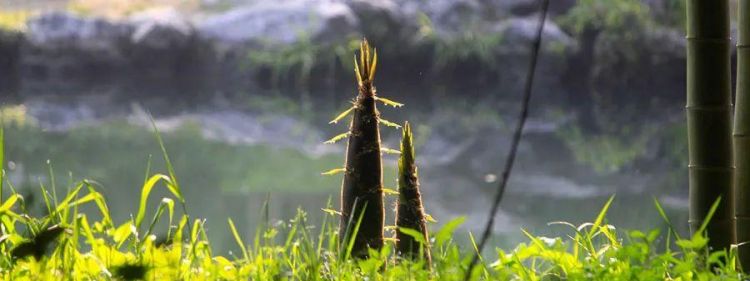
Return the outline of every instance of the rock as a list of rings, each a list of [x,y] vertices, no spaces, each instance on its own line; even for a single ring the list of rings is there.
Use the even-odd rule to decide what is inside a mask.
[[[54,49],[58,48],[71,49],[75,49],[96,54],[97,53],[114,57],[119,56],[119,47],[122,42],[127,39],[132,32],[132,26],[125,24],[117,24],[98,18],[83,18],[68,13],[56,12],[55,13],[45,14],[32,19],[27,23],[28,29],[27,34],[27,38],[30,44],[38,48]]]
[[[501,22],[491,28],[492,32],[498,34],[503,41],[498,48],[497,62],[501,70],[498,74],[498,83],[507,93],[520,94],[523,90],[523,86],[527,73],[532,43],[535,38],[538,25],[538,17],[534,15],[527,17],[514,17]],[[576,46],[576,42],[559,28],[554,22],[547,21],[542,32],[542,47],[538,64],[536,69],[537,73],[535,81],[535,91],[541,93],[559,93],[562,86],[559,74],[566,70],[567,58]]]
[[[210,18],[200,24],[198,28],[200,35],[206,38],[230,45],[241,45],[292,44],[309,40],[316,43],[323,43],[336,41],[357,33],[358,21],[351,9],[344,3],[320,0],[294,0],[281,2],[271,1],[265,1],[253,3]]]
[[[209,76],[205,73],[212,69],[213,50],[203,41],[199,40],[195,34],[195,30],[186,18],[173,9],[155,9],[137,13],[123,21],[114,22],[99,18],[88,18],[66,13],[44,14],[28,21],[28,47],[22,49],[22,81],[28,81],[24,86],[38,87],[42,89],[57,88],[70,88],[77,91],[97,86],[117,84],[131,85],[135,88],[158,88],[160,93],[172,93],[191,97],[199,94],[193,91],[202,91],[201,83]],[[164,89],[164,85],[184,87],[173,91]]]
[[[409,41],[414,38],[414,34],[419,30],[416,21],[411,20],[409,16],[402,12],[398,4],[391,0],[350,0],[345,2],[359,19],[360,29],[363,35],[375,42],[399,41],[402,45],[405,41]]]
[[[671,113],[678,114],[682,109],[670,106],[679,101],[684,102],[686,67],[686,43],[682,32],[670,29],[655,27],[657,28],[644,28],[629,34],[629,40],[603,33],[595,44],[594,61],[594,74],[591,81],[595,95],[593,98],[596,103],[597,111],[608,112],[607,116],[599,116],[603,119],[621,124],[642,122],[644,116],[663,116]]]
[[[442,36],[448,34],[460,33],[468,27],[476,25],[481,22],[485,21],[482,4],[476,0],[397,0],[399,5],[412,20],[416,21],[424,15],[429,18],[431,26],[435,32]]]
[[[0,29],[0,73],[4,73],[0,77],[0,96],[7,97],[11,97],[15,96],[20,85],[19,68],[20,70],[20,53],[24,37],[20,32],[14,31],[8,31]]]
[[[410,15],[411,21],[416,21],[421,15],[425,15],[429,18],[433,28],[441,35],[457,33],[474,30],[483,30],[486,26],[491,26],[510,17],[525,17],[539,12],[539,0],[432,0],[428,1],[422,0],[395,0],[406,14]],[[564,14],[576,4],[576,0],[550,0],[549,14],[553,16]]]
[[[527,16],[531,14],[539,12],[540,8],[540,0],[480,0],[485,8],[485,10],[491,12],[497,16],[507,15],[520,16]],[[550,0],[548,12],[553,16],[564,14],[571,8],[576,5],[577,0]]]
[[[87,83],[112,79],[116,76],[115,72],[127,62],[122,48],[122,44],[127,44],[134,28],[128,24],[113,23],[99,18],[84,18],[68,13],[54,12],[33,18],[27,22],[27,47],[22,49],[22,72],[23,80],[30,80],[36,83],[52,83],[51,87],[69,84],[73,81]]]
[[[526,17],[516,17],[500,22],[491,28],[491,32],[500,35],[504,42],[504,46],[521,49],[529,50],[531,45],[535,38],[539,23],[538,14]],[[573,46],[575,43],[573,39],[561,30],[559,26],[551,21],[546,21],[542,31],[542,37],[546,47],[556,44],[566,48]]]
[[[134,31],[130,36],[129,44],[122,46],[127,48],[128,62],[134,71],[133,76],[141,80],[157,83],[189,83],[197,81],[211,66],[212,50],[208,47],[208,43],[200,40],[196,35],[195,30],[190,22],[181,14],[173,8],[159,8],[144,11],[133,15],[126,21],[134,27]]]
[[[194,31],[192,26],[186,19],[186,18],[173,8],[159,8],[145,11],[135,14],[128,19],[135,26],[135,30],[130,37],[131,43],[137,46],[154,49],[184,48],[193,35]]]

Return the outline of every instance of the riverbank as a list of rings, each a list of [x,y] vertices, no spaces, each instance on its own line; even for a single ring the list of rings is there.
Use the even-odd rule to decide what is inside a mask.
[[[527,67],[527,57],[535,22],[534,1],[470,1],[444,0],[425,3],[415,0],[346,1],[294,0],[269,4],[262,1],[187,14],[172,8],[155,8],[139,11],[114,19],[72,11],[58,11],[24,15],[16,31],[0,31],[0,51],[5,59],[0,64],[0,89],[6,95],[34,95],[52,87],[61,92],[91,92],[115,84],[132,88],[131,95],[157,92],[165,97],[200,101],[221,94],[277,89],[298,90],[331,90],[346,98],[353,79],[351,58],[356,40],[368,37],[378,49],[381,58],[380,85],[385,88],[394,85],[407,85],[431,89],[445,87],[454,89],[495,88],[501,96],[518,93]],[[544,28],[544,38],[536,88],[546,98],[562,99],[584,113],[626,102],[620,98],[626,92],[630,103],[653,104],[655,108],[666,103],[679,102],[684,88],[684,45],[681,27],[664,19],[666,1],[643,2],[631,0],[615,4],[595,4],[572,1],[555,1],[550,20]]]

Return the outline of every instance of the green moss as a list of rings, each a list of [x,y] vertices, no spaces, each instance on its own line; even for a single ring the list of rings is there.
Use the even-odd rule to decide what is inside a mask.
[[[268,43],[268,46],[261,48],[255,48],[247,54],[249,68],[269,71],[271,87],[279,87],[289,82],[298,87],[308,86],[313,75],[313,69],[317,67],[327,67],[328,73],[317,78],[324,78],[328,75],[332,75],[336,68],[351,70],[349,54],[353,52],[356,47],[357,40],[352,37],[340,42],[325,44],[314,43],[307,35],[300,34],[300,39],[296,43],[279,45]],[[347,74],[352,72],[348,70]]]
[[[452,36],[441,36],[436,33],[432,22],[426,14],[420,14],[418,19],[419,29],[419,34],[422,44],[430,45],[434,49],[432,60],[432,72],[439,72],[444,71],[452,66],[463,63],[470,62],[476,63],[479,68],[491,71],[499,71],[499,61],[500,57],[497,51],[503,42],[503,37],[498,34],[489,34],[485,32],[480,32],[468,25],[460,34]]]
[[[587,28],[592,28],[600,30],[627,32],[634,29],[634,25],[649,25],[653,23],[651,17],[649,9],[641,0],[625,0],[611,1],[589,0],[579,0],[576,5],[565,14],[556,19],[562,26],[576,33],[580,33]]]
[[[642,132],[630,132],[627,130],[621,134],[610,134],[584,135],[579,127],[569,127],[558,131],[558,135],[565,141],[572,152],[577,162],[588,165],[593,168],[598,172],[604,173],[615,172],[632,163],[637,159],[647,153],[645,147],[652,134],[650,134],[651,130],[645,130]],[[637,133],[634,137],[632,133]]]

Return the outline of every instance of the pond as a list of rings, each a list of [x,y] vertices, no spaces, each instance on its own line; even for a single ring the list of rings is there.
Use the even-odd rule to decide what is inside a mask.
[[[341,175],[325,176],[320,173],[343,166],[345,141],[324,145],[325,140],[347,130],[347,123],[328,124],[329,120],[348,107],[348,101],[327,93],[247,93],[241,98],[219,98],[197,104],[184,105],[166,98],[128,99],[120,92],[95,92],[64,95],[52,92],[44,94],[21,94],[22,98],[2,100],[2,115],[5,120],[7,161],[3,164],[15,188],[24,195],[33,212],[44,212],[39,185],[62,192],[81,179],[93,180],[108,199],[114,220],[120,223],[134,215],[146,173],[167,173],[164,161],[149,118],[151,113],[160,132],[184,193],[191,216],[206,218],[209,236],[216,251],[236,250],[226,219],[230,216],[247,238],[251,237],[264,220],[263,209],[267,202],[270,219],[275,222],[291,219],[300,208],[314,224],[324,216],[323,207],[337,209]],[[687,198],[686,169],[655,155],[648,142],[619,141],[619,136],[598,135],[594,137],[582,135],[563,108],[539,95],[532,105],[532,116],[525,131],[517,163],[498,215],[493,246],[508,247],[525,240],[520,228],[539,235],[558,236],[572,233],[567,226],[547,224],[561,220],[577,225],[594,219],[609,197],[617,194],[608,216],[609,222],[621,228],[646,230],[665,227],[654,206],[654,199],[659,200],[680,232],[687,231]],[[478,233],[483,226],[491,200],[495,192],[518,109],[517,96],[495,97],[491,90],[480,90],[475,93],[439,93],[427,99],[421,91],[406,88],[395,92],[394,99],[405,102],[406,106],[398,109],[381,107],[383,117],[398,124],[409,119],[416,131],[417,157],[426,209],[437,221],[433,228],[462,215],[467,218],[458,236],[468,240],[468,232]],[[395,155],[384,155],[385,187],[395,188]],[[398,148],[399,129],[382,127],[384,146]],[[149,205],[155,210],[160,198],[171,196],[165,189],[158,189],[151,197]],[[669,134],[643,133],[648,138],[661,138],[680,153],[679,145],[670,143]],[[679,137],[681,130],[669,130]],[[393,206],[393,198],[389,198],[388,206]]]

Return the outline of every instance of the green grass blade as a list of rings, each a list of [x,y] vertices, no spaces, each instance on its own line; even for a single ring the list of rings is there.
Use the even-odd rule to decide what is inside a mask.
[[[9,198],[0,205],[0,214],[4,214],[8,212],[9,212],[19,199],[20,195],[16,194],[12,194]]]
[[[135,227],[139,228],[144,218],[146,213],[147,203],[148,198],[152,190],[157,183],[164,181],[167,187],[178,199],[182,200],[178,191],[172,188],[173,187],[170,183],[170,178],[167,176],[162,174],[158,174],[149,178],[143,186],[141,190],[141,196],[139,205],[138,212],[135,219]]]
[[[605,204],[603,208],[601,210],[588,233],[589,238],[591,237],[593,233],[596,233],[606,217],[606,215],[615,197],[615,195],[612,195]]]
[[[711,219],[715,213],[720,204],[722,198],[720,197],[715,200],[715,201],[712,205],[707,214],[699,229],[695,232],[698,233],[703,233],[707,227]]]
[[[166,147],[155,123],[155,122],[151,116],[149,116],[155,133],[156,138],[160,147],[167,169],[170,179],[170,185],[172,185],[172,191],[176,197],[180,200],[184,207],[185,200],[182,195],[180,187],[178,182],[174,168],[167,152]]]
[[[4,165],[4,124],[2,120],[0,120],[0,201],[4,200],[3,199],[4,183],[4,178],[5,174]]]
[[[233,222],[231,218],[228,218],[228,222],[233,236],[236,242],[242,251],[244,260],[249,262],[249,257],[247,249]]]
[[[668,216],[667,216],[665,211],[661,205],[655,197],[653,199],[655,207],[656,207],[658,212],[660,216],[664,221],[667,225],[670,231],[675,237],[678,240],[682,240],[681,236],[676,231]],[[667,240],[668,244],[669,240]],[[667,249],[669,249],[668,246]]]
[[[356,223],[353,226],[351,223],[351,217],[347,227],[347,232],[345,236],[345,241],[347,242],[347,246],[343,260],[346,260],[350,258],[353,247],[365,212],[366,210],[367,204],[366,202],[360,213]],[[357,201],[355,199],[353,210],[356,210]],[[352,227],[351,231],[348,230]]]

